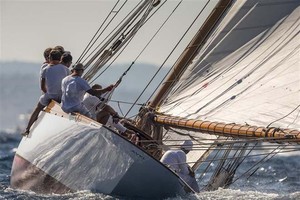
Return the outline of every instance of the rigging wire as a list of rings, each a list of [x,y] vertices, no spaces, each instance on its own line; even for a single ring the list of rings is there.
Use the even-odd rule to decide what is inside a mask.
[[[115,31],[122,23],[122,21],[123,21],[131,15],[135,9],[139,6],[141,2],[135,6],[123,19],[124,20],[120,21],[116,27],[103,39],[101,43],[96,46],[98,47],[95,47],[93,51],[87,56],[83,62],[86,62],[89,57],[93,55],[96,50],[104,43],[113,32],[115,32]],[[108,26],[113,20],[116,16],[116,14],[111,20],[107,26],[106,25],[105,30]],[[119,13],[119,12],[123,7],[127,1],[126,0],[117,13]],[[97,37],[97,41],[99,38],[100,37]]]
[[[81,62],[81,61],[83,58],[88,52],[99,38],[103,33],[109,25],[113,20],[118,13],[123,7],[127,1],[127,0],[125,1],[121,7],[116,13],[115,15],[110,21],[107,25],[102,31],[99,35],[98,34],[108,19],[111,14],[114,13],[115,13],[114,10],[116,6],[117,6],[120,1],[121,0],[118,0],[113,7],[110,12],[105,19],[96,32],[83,51],[76,62],[77,63]],[[97,34],[99,36],[96,39]],[[93,41],[94,39],[94,43]]]
[[[135,60],[137,60],[140,56],[145,50],[157,35],[160,31],[163,28],[170,18],[175,12],[179,6],[182,2],[182,0],[176,5],[176,6],[166,19],[155,33],[148,42],[142,50],[138,55]],[[129,109],[125,115],[125,117],[126,117],[136,103],[144,93],[149,86],[152,82],[156,76],[163,66],[162,64],[152,77],[146,86],[137,98],[134,103]]]
[[[181,39],[177,42],[173,49],[170,53],[166,58],[164,62],[163,62],[161,66],[163,66],[169,58],[173,53],[178,46],[180,42],[181,42],[188,32],[192,27],[196,21],[200,16],[209,3],[211,1],[209,0],[208,0],[202,9],[191,24],[190,25],[183,35],[182,35]],[[150,101],[151,97],[154,95],[155,91],[157,91],[160,85],[162,85],[163,82],[170,73],[172,69],[171,67],[170,70],[168,72],[160,82],[148,99],[147,101]],[[194,57],[192,56],[197,52],[198,48],[197,48],[196,52],[190,57]],[[192,58],[190,58],[189,61],[190,62]],[[177,62],[179,58],[178,58],[176,62],[175,63]]]
[[[202,161],[203,163],[208,162],[220,161],[225,160],[230,160],[238,158],[242,158],[247,157],[245,158],[255,157],[267,155],[269,155],[289,153],[297,152],[299,150],[285,150],[287,151],[283,151],[271,153],[263,153],[251,155],[245,156],[232,157],[224,158],[213,159],[209,159]],[[192,164],[197,162],[195,161],[191,161],[189,162],[185,162],[188,164]],[[181,164],[183,163],[178,163]]]
[[[280,118],[276,120],[275,120],[269,124],[268,124],[266,128],[269,128],[270,125],[274,123],[283,119],[288,116],[295,111],[300,107],[300,103],[299,105],[292,110],[292,111]]]
[[[106,60],[114,54],[115,54],[116,50],[117,49],[111,49],[115,52],[111,52],[111,54],[112,55],[106,54],[110,52],[109,50],[103,51],[108,47],[113,40],[114,38],[119,37],[119,39],[112,44],[113,46],[111,47],[118,48],[119,44],[117,47],[114,46],[118,42],[120,38],[123,34],[119,35],[122,30],[120,29],[128,29],[124,27],[131,21],[131,20],[135,18],[137,14],[141,12],[144,9],[147,2],[142,3],[140,0],[140,3],[136,5],[134,9],[131,10],[131,11],[111,32],[95,49],[90,55],[93,53],[94,54],[92,58],[85,64],[87,65],[91,65],[94,61],[93,67],[90,68],[85,74],[85,76],[92,74],[94,73],[92,72],[98,72],[95,70],[99,69],[101,62]],[[106,41],[104,45],[95,53],[94,53],[100,46],[104,41]],[[97,57],[102,53],[100,52],[104,51],[102,54],[97,60]],[[112,35],[110,38],[108,36]],[[134,15],[134,16],[131,15],[135,14]]]
[[[266,162],[272,158],[276,155],[277,155],[278,152],[273,153],[275,151],[280,148],[280,145],[278,148],[273,150],[270,154],[268,154],[254,165],[252,166],[246,171],[234,180],[233,179],[232,184],[236,182],[236,181],[240,179],[244,176],[246,175],[253,169],[257,166],[261,166],[262,164]],[[258,167],[246,178],[248,179],[260,168]],[[284,147],[281,147],[282,148],[284,149]],[[271,154],[272,152],[273,154]]]
[[[148,1],[144,1],[144,3],[140,6],[138,10],[135,11],[134,15],[132,15],[126,20],[126,24],[125,23],[120,27],[124,29],[125,25],[128,24],[130,21],[135,20],[137,19],[138,15],[141,15],[140,21],[139,19],[128,33],[128,37],[125,37],[127,34],[123,33],[122,34],[122,39],[119,38],[118,40],[113,43],[113,46],[103,52],[102,56],[100,56],[93,66],[85,75],[87,79],[91,79],[108,61],[111,58],[117,53],[119,49],[120,49],[132,39],[136,34],[138,30],[139,29],[144,25],[148,18],[152,9],[157,5],[151,4],[150,3],[152,2]],[[104,47],[103,46],[93,58],[99,54],[103,49],[104,51]],[[110,39],[107,43],[112,41],[112,39]],[[130,23],[126,29],[131,25]],[[114,37],[116,34],[118,33],[114,33]],[[144,12],[144,14],[141,13]],[[119,29],[121,32],[120,28]]]
[[[123,49],[120,51],[119,52],[117,56],[115,56],[115,57],[109,65],[97,76],[91,81],[91,83],[93,82],[101,76],[115,61],[126,48],[129,45],[130,41],[134,38],[131,38],[129,42],[124,46],[123,45]],[[158,9],[156,9],[144,23],[144,24],[147,23],[147,22],[161,7],[165,4],[167,0],[165,2],[160,5]],[[134,64],[134,60],[131,64],[132,65]],[[135,61],[137,60],[136,58]]]

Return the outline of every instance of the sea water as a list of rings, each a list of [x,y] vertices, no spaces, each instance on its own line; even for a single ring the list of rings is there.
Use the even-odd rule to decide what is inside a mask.
[[[290,156],[276,156],[258,169],[256,173],[247,180],[243,179],[237,181],[227,189],[220,189],[210,192],[203,192],[196,194],[191,194],[184,196],[180,196],[173,198],[169,198],[169,200],[179,200],[188,199],[192,200],[203,199],[208,199],[212,200],[219,199],[243,199],[247,200],[284,199],[300,199],[300,158],[299,154],[294,154]],[[103,194],[95,193],[88,191],[80,191],[73,193],[60,195],[56,194],[46,195],[37,194],[31,191],[27,191],[12,189],[9,184],[11,167],[14,155],[21,138],[19,133],[10,133],[0,132],[0,200],[5,199],[18,199],[22,200],[25,199],[32,200],[30,199],[42,200],[46,199],[61,200],[65,199],[92,200],[97,199],[101,200],[120,199],[127,199],[122,197],[115,197]]]

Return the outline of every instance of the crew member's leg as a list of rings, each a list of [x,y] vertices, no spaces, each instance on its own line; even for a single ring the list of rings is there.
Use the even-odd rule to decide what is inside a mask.
[[[30,119],[29,120],[28,124],[25,130],[25,132],[21,133],[23,136],[27,136],[29,133],[30,129],[32,125],[37,119],[40,112],[41,111],[42,111],[45,106],[43,105],[39,102],[36,107],[32,114],[31,115]]]

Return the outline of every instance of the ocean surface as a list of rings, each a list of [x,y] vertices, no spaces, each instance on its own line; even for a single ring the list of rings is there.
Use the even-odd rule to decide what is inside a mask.
[[[262,199],[262,200],[269,199],[300,199],[300,155],[294,154],[289,156],[281,156],[279,155],[275,157],[266,164],[265,164],[252,176],[247,180],[241,180],[236,182],[227,189],[218,189],[217,191],[207,192],[202,192],[198,194],[192,194],[184,196],[179,196],[175,198],[168,198],[171,200],[175,200],[188,199],[192,200],[201,199],[209,199],[213,200],[218,199],[244,199],[246,200],[251,199],[255,200]],[[115,197],[103,194],[98,194],[87,191],[77,191],[79,192],[60,195],[55,194],[49,195],[44,195],[33,193],[35,192],[18,190],[10,188],[10,172],[13,159],[16,150],[21,139],[19,133],[12,133],[0,132],[0,200],[5,199],[21,199],[19,200],[27,199],[29,200],[34,199],[38,200],[43,199],[52,199],[56,200],[71,199],[93,200],[96,199],[104,200],[115,199],[127,199],[120,197]]]

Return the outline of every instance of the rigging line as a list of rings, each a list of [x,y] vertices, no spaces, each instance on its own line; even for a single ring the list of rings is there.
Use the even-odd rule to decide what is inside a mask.
[[[173,49],[162,64],[162,66],[163,66],[173,53],[185,36],[195,23],[196,21],[200,16],[209,3],[211,1],[209,0],[207,2],[196,17],[185,32],[180,39],[176,44]],[[150,96],[147,101],[150,101],[151,97],[154,95],[155,91],[157,91],[159,87],[170,73],[172,70],[172,66],[167,73],[157,86],[153,92]],[[193,57],[199,49],[200,47],[199,45],[198,47],[187,62],[188,64],[192,59]],[[180,59],[178,58],[175,63]],[[180,75],[182,72],[181,70]]]
[[[166,19],[163,23],[155,33],[144,47],[142,50],[135,59],[135,61],[136,61],[149,45],[157,35],[167,22],[170,18],[175,12],[179,6],[182,2],[182,0],[176,5],[176,6]],[[134,104],[133,105],[137,102],[144,93],[149,86],[152,82],[158,73],[162,68],[164,64],[162,64],[158,69],[154,75],[152,77],[141,93],[137,98]],[[132,110],[133,106],[131,107],[130,107],[125,116],[126,117],[131,110]]]
[[[220,151],[217,151],[211,160],[208,160],[206,159],[209,155],[205,158],[203,158],[207,160],[203,160],[202,158],[201,163],[201,164],[204,163],[208,164],[207,165],[205,169],[204,168],[203,172],[198,179],[201,181],[201,179],[202,181],[205,175],[208,171],[209,169],[213,167],[212,162],[213,164],[213,161],[217,158],[220,153]],[[199,160],[198,160],[193,163],[190,164],[194,164],[194,165],[198,163]],[[210,150],[211,152],[211,148],[210,146],[209,150],[207,150],[209,154],[212,155],[209,152]],[[200,167],[200,164],[199,165]]]
[[[117,28],[118,27],[119,27],[122,22],[118,22],[120,23],[110,32],[111,33],[107,35],[94,49],[83,61],[83,62],[87,62],[87,59],[91,57],[94,53],[109,37]],[[126,5],[124,4],[128,1],[125,1],[122,5],[119,10],[110,21],[106,26],[99,36],[97,38],[93,43],[93,46],[99,38],[106,29],[111,23],[117,15],[121,9]],[[135,8],[133,8],[130,13],[129,11],[129,13],[124,19],[128,17],[136,8],[139,4],[138,3]],[[97,57],[93,58],[92,57],[93,61],[91,61],[92,64],[96,58]],[[90,46],[89,50],[93,47],[91,46]],[[88,53],[87,51],[85,55]],[[91,70],[90,68],[89,71]]]
[[[269,124],[268,124],[266,128],[269,128],[270,125],[278,121],[283,119],[288,116],[300,107],[300,104],[290,112],[284,116],[276,120],[275,120]]]
[[[255,148],[257,147],[259,143],[257,142],[252,146],[248,146],[249,148],[250,149],[245,149],[248,150],[247,154],[245,155],[246,157],[242,158],[240,162],[237,166],[237,168],[242,164],[247,157],[252,151],[254,151],[259,150]],[[251,148],[249,147],[253,147]],[[264,150],[263,148],[262,150]]]
[[[121,112],[122,115],[124,115],[119,103],[118,101],[118,105],[117,103],[120,113]]]
[[[174,129],[170,127],[167,128],[169,129],[180,135],[184,136],[188,136],[189,137],[193,140],[198,140],[196,138],[198,137],[194,136],[193,136],[187,133],[183,133]]]
[[[297,152],[297,150],[286,150],[288,151],[283,151],[271,153],[265,153],[252,155],[248,155],[247,158],[259,156],[263,156],[268,155],[268,156],[272,155],[281,154],[288,153]],[[236,157],[221,158],[215,159],[210,159],[202,161],[203,163],[207,162],[211,162],[210,163],[215,161],[230,160],[236,159],[239,158],[243,158],[247,156],[238,156]],[[197,162],[195,161],[192,161],[188,162],[185,163],[189,164],[193,164]]]
[[[129,44],[133,38],[130,39],[130,40],[123,48],[113,60],[102,72],[91,81],[91,83],[93,82],[101,76],[115,61],[121,54],[126,48]],[[142,26],[156,13],[167,1],[167,0],[163,2],[150,16],[151,17],[148,17],[142,25]],[[132,65],[134,64],[133,62]],[[137,60],[136,58],[135,60]]]
[[[106,29],[111,22],[112,20],[108,23],[108,24],[102,31],[96,39],[96,34],[97,36],[99,32],[102,28],[108,19],[111,14],[115,12],[113,11],[118,4],[120,0],[118,0],[113,7],[110,12],[105,19],[96,32],[85,48],[82,53],[77,60],[76,63],[79,63],[88,52],[98,39]],[[122,8],[125,3],[121,6],[120,10]],[[116,15],[115,13],[115,16],[112,18],[113,20]],[[92,42],[95,38],[95,40],[92,44]],[[117,14],[119,11],[121,10],[117,11]],[[126,1],[127,3],[127,0]]]
[[[238,180],[240,179],[253,169],[254,169],[254,167],[258,166],[250,175],[247,179],[254,174],[263,163],[264,161],[264,163],[271,159],[272,158],[276,155],[277,155],[276,151],[275,153],[271,155],[271,154],[266,155],[266,156],[256,163],[246,171],[234,180],[231,182],[234,183]],[[273,150],[272,152],[273,152],[280,148],[279,146],[278,148]],[[266,161],[265,159],[269,156],[270,156]],[[283,149],[284,149],[284,147],[280,147]]]
[[[100,73],[89,83],[92,83],[97,79],[110,67],[126,48],[130,43],[133,38],[131,38],[129,42],[122,47],[123,49],[120,51],[118,53],[108,66]],[[130,64],[133,65],[133,63]]]
[[[224,69],[219,70],[219,71],[223,71],[223,73],[224,73],[228,71],[238,64],[239,63],[242,61],[238,61],[240,62],[235,62],[233,66],[230,66]],[[215,81],[215,80],[221,76],[223,75],[221,74],[213,78],[210,82],[211,83]],[[254,45],[256,46],[260,44],[267,39],[265,38],[264,40],[259,42],[259,44]],[[246,55],[246,53],[242,56],[244,57],[250,53],[248,51]],[[196,91],[198,93],[204,88],[200,88],[200,90],[198,92]],[[263,34],[265,35],[268,33]],[[242,68],[244,69],[247,67]],[[278,26],[277,29],[279,28]],[[254,48],[253,46],[252,49]],[[286,37],[285,39],[287,39]],[[182,98],[184,98],[183,96]]]
[[[215,74],[216,74],[216,71],[223,71],[224,74],[226,72],[230,70],[228,69],[231,69],[236,65],[241,62],[242,59],[240,59],[239,62],[235,62],[234,65],[228,68],[223,70],[223,69],[220,70],[216,69],[212,72],[214,73],[211,72],[210,74],[213,74],[206,77],[204,77],[204,81],[205,80]],[[255,48],[254,47],[253,45],[252,48],[245,53],[244,54],[241,58],[246,57],[244,56],[249,55],[250,50]],[[215,81],[218,77],[222,75],[221,73],[220,75],[215,77],[210,81],[209,82],[210,84]],[[195,93],[199,93],[203,88],[201,88],[197,91],[195,91]],[[261,38],[265,35],[267,35],[267,33],[263,34],[263,36],[261,36]],[[258,42],[261,43],[267,39],[263,39],[265,40]],[[254,45],[256,46],[260,45],[258,44]],[[183,96],[182,98],[184,98]]]
[[[130,32],[128,37],[126,37],[114,48],[110,51],[110,55],[106,56],[105,60],[100,57],[96,62],[94,65],[93,69],[90,70],[89,74],[85,74],[85,76],[89,76],[89,78],[92,78],[97,71],[106,64],[107,61],[117,53],[119,49],[123,47],[124,45],[128,43],[128,39],[130,42],[131,40],[136,34],[138,30],[139,29],[143,26],[148,16],[153,8],[153,6],[150,6],[148,1],[145,1],[143,5],[144,6],[143,8],[138,10],[141,14],[143,11],[144,10],[146,10],[142,16],[141,17],[141,18],[134,27],[133,31]],[[123,23],[122,27],[126,26]],[[130,19],[131,21],[133,17],[130,17]],[[134,12],[137,13],[137,12],[138,11]],[[129,20],[128,18],[127,22]],[[116,35],[116,34],[117,33],[113,34]],[[112,39],[108,40],[111,41],[111,40]]]
[[[295,123],[295,122],[298,118],[300,113],[300,108],[298,112],[298,113],[293,122],[288,125],[287,128],[291,125]]]
[[[237,81],[231,85],[225,90],[207,103],[200,108],[194,112],[188,115],[189,116],[190,116],[199,112],[204,108],[206,107],[215,101],[238,85],[245,79],[247,78],[262,66],[262,64],[266,63],[267,61],[271,59],[271,56],[277,55],[275,54],[281,50],[279,49],[274,52],[270,52],[267,57],[258,63],[255,68],[254,68]],[[287,58],[293,54],[294,53],[291,53],[280,61],[278,64],[271,68],[271,70],[273,70],[279,67],[281,63],[287,59]],[[245,89],[238,94],[239,95],[248,89],[251,85]],[[259,79],[259,80],[263,78],[266,74],[263,74]],[[224,102],[222,103],[226,103],[226,101],[231,100],[232,97],[229,98],[231,99],[228,99]],[[278,48],[280,45],[279,43],[276,47]],[[235,98],[237,95],[234,96],[234,97]],[[295,37],[294,35],[293,38]],[[217,106],[216,109],[218,108]],[[220,104],[219,106],[221,106]]]
[[[174,13],[175,11],[179,6],[182,2],[182,0],[181,0],[173,10],[167,18],[155,33],[144,47],[137,56],[134,60],[133,62],[137,61],[137,60],[146,49],[153,40],[164,26],[169,19]],[[154,13],[145,21],[145,23],[152,17]],[[166,2],[165,0],[164,4]],[[157,74],[156,72],[155,76]],[[158,9],[155,11],[156,12]]]
[[[122,21],[120,21],[116,27],[110,32],[111,33],[107,35],[97,47],[95,47],[95,48],[83,62],[86,62],[89,57],[92,56],[92,55],[100,46],[101,45],[108,39],[110,35],[112,35],[114,31],[116,31],[117,28],[120,27],[120,26],[125,19],[132,14],[141,3],[141,0],[128,14],[124,17]],[[124,6],[127,1],[125,2],[124,3],[120,9],[120,11],[123,6]],[[115,18],[111,19],[111,22],[113,19]],[[97,41],[99,38],[98,36]]]
[[[128,104],[132,105],[134,103],[132,102],[123,101],[117,100],[110,100],[110,102],[113,102],[123,104]],[[141,106],[145,104],[142,103],[138,103],[135,105]]]
[[[232,100],[239,96],[249,89],[250,88],[254,86],[254,83],[250,85],[241,91],[237,94],[233,96],[232,96],[228,99],[221,103],[217,106],[206,113],[203,115],[207,116],[213,112],[217,111],[217,109],[223,107],[227,104]],[[288,55],[283,59],[276,65],[269,70],[265,73],[261,75],[258,79],[256,79],[255,83],[256,83],[264,78],[269,72],[273,71],[277,68],[281,66],[278,64],[280,64],[286,60],[288,58],[294,54],[292,53]],[[298,49],[297,47],[296,49]]]
[[[95,78],[90,82],[93,82],[103,74],[115,61],[126,48],[129,44],[131,42],[129,41],[123,48],[119,53],[109,65]],[[168,1],[166,0],[165,2],[161,4],[159,8],[154,11],[155,12],[151,14],[153,15],[149,15],[151,16],[144,22],[146,23],[159,9]]]

